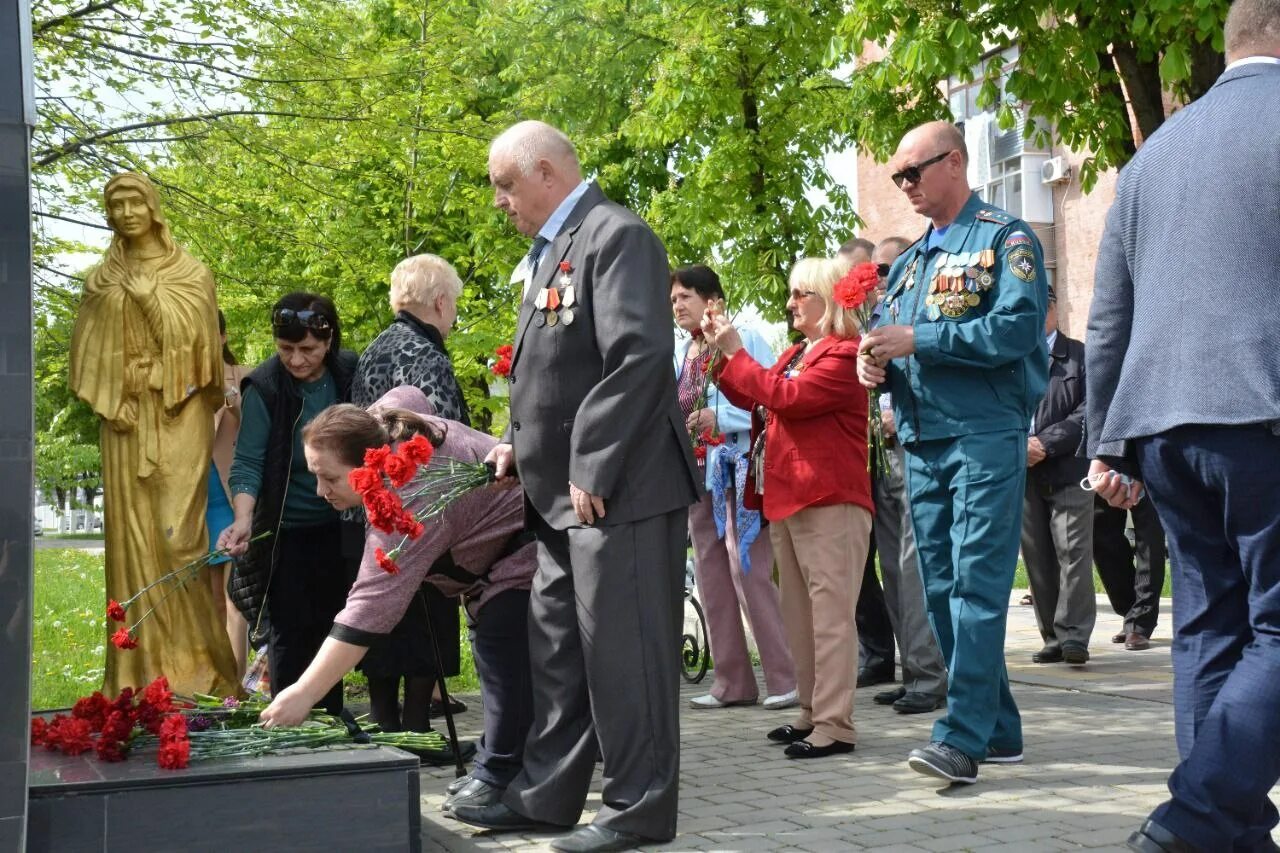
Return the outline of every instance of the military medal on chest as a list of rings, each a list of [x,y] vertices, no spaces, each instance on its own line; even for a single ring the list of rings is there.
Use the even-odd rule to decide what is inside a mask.
[[[534,303],[536,310],[533,322],[539,327],[554,327],[560,324],[571,325],[575,318],[573,307],[576,303],[576,293],[570,277],[572,266],[569,261],[560,261],[559,266],[559,275],[553,286],[543,287],[535,298]]]

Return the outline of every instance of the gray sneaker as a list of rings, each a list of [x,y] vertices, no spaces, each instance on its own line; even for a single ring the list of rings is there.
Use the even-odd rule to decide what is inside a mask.
[[[908,764],[915,771],[954,783],[972,784],[976,782],[978,770],[977,762],[971,757],[957,749],[943,742],[932,742],[928,746],[912,750],[909,755]]]

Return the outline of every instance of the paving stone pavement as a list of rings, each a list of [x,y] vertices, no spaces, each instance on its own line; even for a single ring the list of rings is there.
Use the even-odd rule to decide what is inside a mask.
[[[944,851],[1054,851],[1080,848],[1123,850],[1125,838],[1168,793],[1164,783],[1176,760],[1172,719],[1168,600],[1150,650],[1132,653],[1108,641],[1122,625],[1101,596],[1088,666],[1034,665],[1029,656],[1042,646],[1030,607],[1019,606],[1020,590],[1011,597],[1006,658],[1023,719],[1027,758],[1022,765],[982,766],[977,785],[943,788],[905,766],[907,751],[928,741],[933,714],[903,716],[870,700],[879,687],[858,692],[854,710],[860,740],[854,754],[810,761],[789,760],[763,738],[769,728],[792,720],[790,711],[766,711],[758,706],[696,711],[686,701],[710,688],[711,674],[699,685],[684,685],[682,692],[682,764],[678,837],[670,843],[644,849],[671,851]],[[555,835],[487,834],[446,818],[439,811],[451,770],[425,767],[422,772],[423,851],[546,851]],[[457,718],[467,736],[476,736],[480,722],[478,697],[468,697],[473,710]],[[583,821],[599,806],[600,782],[598,768]]]

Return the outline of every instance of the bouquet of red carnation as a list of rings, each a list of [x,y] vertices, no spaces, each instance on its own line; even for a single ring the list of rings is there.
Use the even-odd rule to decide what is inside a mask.
[[[137,637],[138,629],[170,595],[183,588],[199,574],[200,570],[211,564],[214,560],[229,554],[228,549],[220,549],[206,554],[159,577],[139,590],[122,603],[110,598],[105,611],[109,620],[127,624],[129,611],[147,591],[163,585],[168,587],[160,599],[143,613],[134,623],[117,629],[109,639],[117,649],[128,650],[138,647]],[[265,531],[249,541],[256,541],[272,535],[271,531]]]
[[[403,534],[400,543],[388,553],[375,548],[375,556],[381,568],[393,575],[399,571],[396,560],[406,543],[421,537],[427,520],[439,514],[464,494],[493,482],[493,469],[485,462],[470,462],[434,456],[434,448],[425,436],[419,435],[401,443],[395,451],[388,446],[366,450],[363,467],[354,469],[348,476],[350,485],[361,497],[369,523],[383,532]],[[420,509],[411,512],[406,506],[425,501]]]
[[[876,304],[874,294],[879,284],[878,267],[873,263],[868,262],[855,265],[833,286],[833,300],[843,308],[852,312],[857,320],[861,332],[865,332]],[[869,452],[868,467],[874,461],[882,472],[888,469],[884,438],[879,415],[879,391],[872,391],[869,395],[868,440]]]
[[[101,761],[115,762],[125,760],[134,744],[148,735],[159,736],[161,747],[158,760],[161,767],[175,769],[187,766],[189,751],[184,745],[186,740],[186,723],[165,677],[161,676],[139,692],[127,687],[112,701],[98,691],[75,702],[70,717],[58,713],[50,720],[35,716],[31,722],[31,742],[33,746],[42,746],[51,751],[60,751],[67,755],[78,755],[92,750]]]

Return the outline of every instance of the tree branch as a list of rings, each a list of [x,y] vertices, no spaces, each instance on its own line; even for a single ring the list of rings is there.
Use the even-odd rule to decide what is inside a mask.
[[[80,8],[33,25],[33,35],[39,35],[64,23],[101,11],[108,10],[117,5],[121,0],[101,0],[101,2],[91,2]]]

